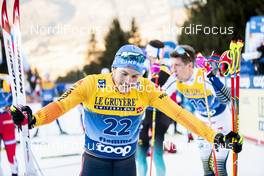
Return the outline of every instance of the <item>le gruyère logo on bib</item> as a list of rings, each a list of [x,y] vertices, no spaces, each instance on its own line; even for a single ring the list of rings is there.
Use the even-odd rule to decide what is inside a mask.
[[[107,110],[124,111],[135,111],[136,102],[136,98],[118,98],[100,97],[96,97],[95,99],[94,108],[96,109],[103,110]]]

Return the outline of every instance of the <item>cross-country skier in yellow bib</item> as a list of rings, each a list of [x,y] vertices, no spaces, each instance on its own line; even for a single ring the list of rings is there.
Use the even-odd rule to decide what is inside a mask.
[[[156,108],[187,128],[188,129],[212,143],[214,142],[219,145],[234,144],[230,141],[238,141],[239,135],[231,138],[215,131],[208,126],[189,112],[179,106],[168,97],[166,93],[161,91],[149,80],[142,77],[144,65],[145,57],[141,49],[134,45],[124,45],[116,53],[112,66],[112,72],[108,74],[89,75],[79,81],[56,101],[51,103],[40,109],[37,113],[33,115],[29,107],[12,107],[12,113],[13,119],[16,125],[20,126],[25,117],[23,114],[27,113],[29,120],[29,129],[38,126],[50,123],[77,105],[83,103],[85,111],[84,123],[85,131],[85,150],[83,155],[81,176],[120,176],[122,175],[131,176],[136,176],[135,152],[139,134],[142,116],[147,106],[151,106]],[[239,152],[242,148],[241,144],[237,145],[233,145],[233,150]]]
[[[231,96],[230,91],[220,80],[220,79],[213,74],[213,71],[208,72],[207,77],[203,76],[204,72],[202,68],[196,68],[195,65],[196,58],[194,49],[188,45],[180,45],[169,55],[171,56],[170,60],[173,73],[163,87],[163,88],[167,93],[169,95],[177,90],[190,102],[196,111],[196,115],[199,119],[212,126],[213,129],[224,134],[234,135],[236,134],[230,133],[231,129],[231,112],[227,105],[230,101]],[[227,176],[226,163],[227,159],[229,150],[223,148],[217,149],[218,152],[213,151],[212,145],[202,136],[199,135],[196,141],[199,149],[204,171],[204,175],[209,176],[213,176],[218,174],[220,176]],[[210,161],[211,158],[215,159],[215,168],[217,164],[217,169],[212,169]],[[210,112],[210,116],[208,116],[208,112]],[[218,173],[214,174],[216,170]],[[208,110],[207,107],[206,102],[208,105]],[[242,139],[238,142],[242,142]]]

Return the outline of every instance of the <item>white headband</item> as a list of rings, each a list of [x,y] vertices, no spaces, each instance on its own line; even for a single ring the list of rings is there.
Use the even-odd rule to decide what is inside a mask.
[[[147,56],[156,57],[157,57],[161,58],[162,56],[162,48],[156,48],[148,44],[146,47],[146,50]]]

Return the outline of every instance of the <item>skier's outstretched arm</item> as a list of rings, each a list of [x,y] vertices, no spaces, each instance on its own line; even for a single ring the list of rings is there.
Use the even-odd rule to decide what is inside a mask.
[[[56,101],[53,102],[42,108],[33,115],[28,117],[29,122],[29,128],[32,128],[36,126],[39,126],[50,123],[58,118],[71,109],[85,100],[88,100],[89,94],[93,93],[92,92],[93,84],[94,80],[92,75],[81,80],[76,83],[68,90]],[[20,124],[24,119],[23,120],[23,115],[21,116],[22,111],[28,111],[27,115],[28,114],[32,114],[32,113],[29,107],[23,107],[22,109],[18,107],[12,107],[11,112],[14,120],[16,124]]]
[[[215,131],[210,127],[208,126],[202,121],[197,118],[191,113],[178,105],[169,98],[165,92],[162,92],[157,89],[153,85],[149,92],[148,90],[147,93],[149,98],[150,104],[150,105],[158,109],[174,120],[181,124],[189,130],[193,132],[202,137],[208,141],[212,143],[215,143],[216,147],[223,146],[227,148],[231,148],[236,152],[240,152],[242,149],[242,137],[241,137],[237,134],[233,132],[225,136],[222,134]],[[236,142],[232,142],[232,140],[234,141]]]

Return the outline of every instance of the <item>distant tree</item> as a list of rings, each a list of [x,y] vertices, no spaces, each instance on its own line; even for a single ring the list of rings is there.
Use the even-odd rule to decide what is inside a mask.
[[[89,42],[89,47],[88,52],[91,53],[97,50],[97,44],[96,35],[94,31],[91,31],[91,34]]]
[[[83,69],[83,73],[87,75],[90,74],[96,74],[100,73],[101,69],[103,68],[102,65],[94,61],[93,61],[89,64],[84,66]]]
[[[92,31],[91,34],[90,39],[88,45],[88,54],[87,56],[89,61],[93,60],[92,61],[92,62],[88,64],[83,67],[83,72],[86,74],[90,74],[99,73],[101,68],[100,67],[101,61],[98,59],[102,53],[98,49],[97,44],[96,35],[94,31]]]
[[[123,45],[128,43],[128,37],[129,37],[127,32],[123,31],[117,18],[115,18],[112,23],[109,31],[105,38],[105,48],[106,48],[101,57],[99,58],[102,69],[104,67],[110,68],[114,58],[116,51]]]
[[[137,46],[141,46],[141,39],[138,27],[136,23],[136,22],[135,18],[132,18],[131,24],[131,28],[129,32],[129,40],[128,38],[129,43],[137,45]]]
[[[105,50],[102,54],[98,59],[92,62],[88,65],[84,66],[83,71],[87,74],[100,73],[101,69],[105,67],[108,68],[110,68],[114,58],[116,51],[123,45],[127,43],[128,43],[128,33],[123,31],[117,18],[114,18],[112,23],[110,27],[110,29],[105,38]]]
[[[102,68],[107,67],[105,68],[110,68],[114,58],[116,51],[123,45],[128,43],[128,37],[129,37],[128,33],[123,31],[117,18],[113,19],[110,29],[105,38],[105,50],[100,57],[96,60],[85,66],[83,70],[86,74],[99,73]]]
[[[110,27],[110,29],[105,38],[105,51],[97,58],[96,56],[93,61],[87,65],[83,67],[82,71],[76,70],[78,71],[71,71],[64,77],[60,77],[56,80],[59,82],[72,82],[76,81],[81,72],[83,74],[91,74],[100,73],[101,69],[105,67],[110,69],[116,52],[121,46],[128,43],[129,33],[122,30],[118,19],[114,18]],[[96,44],[95,33],[91,33],[91,36],[89,41],[88,56],[93,53],[97,56],[96,49]]]
[[[189,6],[186,6],[188,13],[189,17],[187,21],[183,24],[184,29],[191,28],[192,31],[197,25],[202,25],[201,31],[196,31],[197,33],[188,34],[183,30],[181,34],[178,39],[180,44],[188,44],[193,46],[196,50],[201,51],[207,54],[213,51],[222,52],[228,48],[231,39],[243,39],[244,41],[246,23],[250,18],[251,16],[262,15],[264,14],[264,5],[263,0],[234,0],[236,1],[224,0],[220,1],[214,0],[198,0],[194,2]],[[204,29],[208,33],[214,26],[219,28],[218,32],[223,34],[204,34]],[[206,26],[210,27],[210,29],[202,28]]]
[[[78,80],[82,79],[84,76],[84,75],[83,71],[79,70],[71,70],[73,71],[69,71],[66,75],[67,76],[59,76],[56,81],[56,83],[72,83],[77,81]]]

